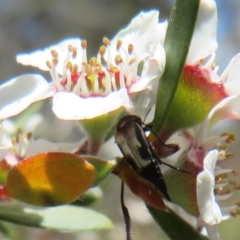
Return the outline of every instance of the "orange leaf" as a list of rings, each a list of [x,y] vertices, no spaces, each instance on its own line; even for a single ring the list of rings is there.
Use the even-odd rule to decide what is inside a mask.
[[[10,196],[26,203],[39,206],[55,206],[69,203],[74,201],[92,186],[95,179],[96,173],[95,167],[82,158],[76,155],[68,153],[51,152],[49,153],[43,153],[28,158],[22,161],[9,171],[7,182],[7,188]]]

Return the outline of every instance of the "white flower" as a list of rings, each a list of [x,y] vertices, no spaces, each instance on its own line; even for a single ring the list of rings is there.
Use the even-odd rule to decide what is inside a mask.
[[[167,170],[171,173],[164,175],[171,199],[177,204],[193,215],[199,218],[199,222],[206,227],[210,239],[219,239],[219,235],[217,231],[217,225],[223,220],[239,214],[239,204],[232,199],[238,189],[237,181],[233,180],[235,171],[223,164],[224,160],[228,160],[232,158],[233,154],[228,152],[228,148],[235,138],[235,134],[229,134],[226,126],[222,125],[221,133],[218,132],[217,135],[211,135],[210,129],[220,121],[227,119],[240,119],[240,82],[239,78],[240,74],[240,54],[236,55],[222,74],[218,76],[218,68],[214,63],[217,44],[216,40],[217,18],[216,3],[212,0],[201,0],[198,16],[182,77],[172,106],[171,116],[167,119],[167,123],[174,130],[168,135],[177,130],[181,130],[179,136],[184,136],[179,144],[182,148],[180,157],[177,158],[179,166],[190,173],[189,175],[178,174],[172,170]],[[180,179],[182,188],[179,186],[177,190],[173,188]],[[173,181],[175,175],[177,175],[176,179]]]
[[[182,150],[186,156],[186,161],[184,164],[191,165],[189,172],[195,174],[201,169],[197,175],[196,184],[196,198],[200,216],[200,221],[207,229],[210,239],[218,239],[217,229],[215,225],[220,223],[223,220],[239,214],[238,213],[240,209],[237,202],[233,203],[235,194],[238,189],[236,180],[232,180],[235,178],[235,170],[228,167],[228,163],[225,167],[222,163],[225,160],[234,161],[232,153],[228,153],[228,148],[235,139],[235,135],[227,132],[229,131],[224,124],[224,129],[220,128],[221,132],[213,136],[209,134],[210,128],[221,120],[223,120],[227,118],[240,119],[240,108],[239,104],[240,98],[239,94],[224,99],[213,108],[200,126],[193,127],[191,130],[183,131],[185,145]],[[185,142],[187,138],[188,143]]]
[[[159,78],[164,70],[165,62],[165,52],[162,46],[165,36],[167,23],[158,23],[158,11],[150,11],[141,13],[131,21],[130,25],[121,31],[110,42],[106,37],[103,40],[104,45],[100,47],[97,57],[87,60],[87,42],[78,38],[68,39],[42,50],[36,51],[29,54],[22,54],[17,56],[17,61],[22,64],[35,66],[44,71],[50,71],[53,81],[50,85],[42,78],[38,75],[29,75],[16,78],[7,83],[9,96],[12,92],[17,95],[15,102],[11,98],[3,101],[3,111],[0,111],[0,119],[2,119],[18,113],[23,110],[30,104],[41,99],[53,96],[53,111],[60,119],[75,120],[93,118],[97,116],[106,114],[122,107],[126,109],[127,111],[133,107],[130,96],[134,93],[146,90],[151,90],[155,80]],[[29,84],[33,87],[27,91],[22,87],[20,91],[14,86]],[[0,92],[5,91],[4,88],[0,88]],[[20,104],[16,99],[21,99]],[[143,70],[140,69],[143,62]]]

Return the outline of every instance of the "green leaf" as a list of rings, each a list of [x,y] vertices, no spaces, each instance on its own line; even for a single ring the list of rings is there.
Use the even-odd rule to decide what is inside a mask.
[[[202,235],[198,232],[190,225],[177,215],[176,213],[169,209],[169,212],[158,210],[153,208],[149,206],[147,206],[148,209],[153,217],[157,223],[165,233],[171,240],[184,240],[188,239],[201,240],[208,240],[208,238]]]
[[[175,94],[182,71],[188,52],[189,47],[191,40],[197,16],[199,5],[199,0],[176,0],[170,16],[166,37],[164,45],[166,52],[166,64],[164,73],[162,77],[161,82],[158,87],[158,91],[155,114],[154,118],[153,127],[153,131],[159,132],[163,126],[165,120],[175,95]]]
[[[9,226],[8,225],[6,222],[2,222],[1,220],[0,225],[0,232],[5,235],[8,239],[15,240],[19,240],[19,239],[13,229]]]
[[[95,230],[104,230],[111,229],[113,226],[112,222],[105,216],[92,210],[84,208],[69,205],[67,206],[48,208],[36,208],[30,207],[14,204],[0,204],[0,219],[9,222],[28,226],[41,228],[58,231],[78,232],[82,231]]]
[[[94,203],[95,202],[100,200],[101,199],[102,199],[103,194],[102,190],[98,187],[93,187],[95,188],[90,188],[87,192],[74,202],[72,203],[71,204],[79,206],[87,206]]]
[[[100,184],[112,171],[115,167],[117,163],[116,160],[107,160],[92,156],[86,155],[81,155],[81,157],[90,163],[94,166],[97,172],[97,175],[93,184],[93,186],[96,186]]]

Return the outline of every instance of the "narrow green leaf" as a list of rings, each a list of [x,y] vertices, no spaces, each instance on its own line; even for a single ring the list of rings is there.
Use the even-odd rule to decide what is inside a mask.
[[[157,223],[165,233],[171,240],[184,240],[188,239],[199,240],[208,240],[208,238],[202,235],[198,232],[190,225],[181,218],[175,213],[173,211],[169,209],[169,212],[158,210],[153,208],[149,206],[147,206],[148,209],[153,217]]]
[[[69,232],[77,232],[91,230],[104,230],[111,229],[113,226],[112,222],[105,216],[92,210],[85,208],[73,206],[67,206],[48,208],[36,208],[13,204],[0,204],[0,218],[1,220],[23,225],[34,227],[42,228],[51,230]]]
[[[153,125],[153,131],[158,132],[160,131],[163,125],[166,118],[175,94],[182,71],[187,55],[195,24],[197,16],[199,4],[199,0],[175,0],[175,3],[171,13],[164,46],[166,51],[166,64],[164,73],[162,77],[161,82],[158,87],[158,91],[155,114]]]
[[[6,236],[9,240],[20,240],[17,236],[13,229],[5,222],[2,222],[1,220],[0,225],[0,232]]]

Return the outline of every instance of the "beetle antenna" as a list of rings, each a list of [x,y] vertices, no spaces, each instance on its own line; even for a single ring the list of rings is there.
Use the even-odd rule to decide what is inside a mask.
[[[144,118],[143,123],[145,124],[146,119],[151,110],[151,107],[147,112]]]
[[[121,193],[120,197],[121,201],[121,206],[124,218],[125,223],[126,235],[126,240],[133,240],[132,228],[131,219],[127,208],[124,203],[124,184],[122,180],[121,187]]]

